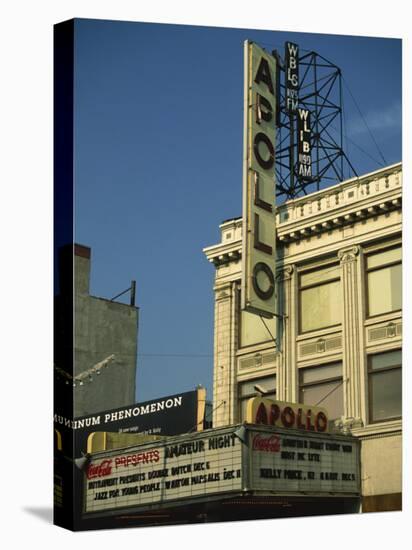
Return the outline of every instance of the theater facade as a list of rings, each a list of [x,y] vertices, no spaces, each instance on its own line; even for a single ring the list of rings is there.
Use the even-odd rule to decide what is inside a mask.
[[[240,300],[242,239],[242,220],[238,218],[221,223],[221,242],[203,250],[215,267],[215,316],[213,428],[166,437],[158,436],[149,441],[114,445],[89,449],[90,459],[83,476],[82,529],[105,527],[167,524],[400,510],[402,506],[402,439],[401,360],[402,338],[401,275],[401,164],[397,164],[287,203],[277,208],[276,253],[276,317],[270,320],[242,310]]]
[[[220,225],[221,241],[204,249],[205,256],[215,267],[214,295],[215,307],[213,426],[217,428],[244,422],[250,399],[259,395],[285,402],[325,407],[331,429],[355,438],[360,444],[361,497],[359,511],[401,510],[402,480],[402,251],[401,247],[402,215],[402,165],[398,163],[280,205],[276,211],[276,316],[269,320],[245,311],[241,307],[242,246],[242,218],[229,219]]]

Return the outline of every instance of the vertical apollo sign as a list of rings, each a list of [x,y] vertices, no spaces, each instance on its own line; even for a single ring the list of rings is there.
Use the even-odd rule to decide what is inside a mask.
[[[275,180],[276,71],[276,60],[256,44],[246,41],[244,47],[245,84],[244,91],[244,150],[243,173],[243,228],[242,263],[242,282],[241,305],[242,309],[265,317],[274,317],[275,311]]]

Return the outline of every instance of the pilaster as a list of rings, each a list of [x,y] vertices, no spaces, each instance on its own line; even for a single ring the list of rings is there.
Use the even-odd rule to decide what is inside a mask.
[[[295,291],[295,286],[296,272],[293,266],[287,266],[276,273],[280,284],[278,313],[284,317],[279,319],[277,340],[280,354],[278,363],[277,382],[277,396],[279,400],[290,401],[294,401],[296,392],[296,330],[297,330],[296,323],[295,306],[296,302]]]
[[[362,375],[365,361],[362,310],[359,298],[361,289],[360,256],[360,247],[356,245],[351,247],[339,250],[338,255],[341,266],[341,272],[343,315],[342,323],[343,339],[343,368],[344,390],[344,420],[343,424],[350,428],[363,425],[362,418]]]
[[[215,320],[214,343],[214,382],[213,386],[214,390],[213,401],[214,406],[213,419],[213,426],[216,427],[227,425],[233,422],[235,407],[235,363],[234,359],[235,355],[235,282],[232,281],[219,284],[215,286]]]

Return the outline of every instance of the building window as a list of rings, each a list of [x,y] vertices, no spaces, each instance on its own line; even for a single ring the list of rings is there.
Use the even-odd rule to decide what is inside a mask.
[[[307,367],[299,369],[299,398],[300,402],[306,405],[324,407],[328,413],[329,420],[333,420],[338,418],[343,415],[343,393],[342,362],[336,362],[316,367]]]
[[[299,280],[299,310],[300,332],[306,332],[337,325],[341,323],[341,312],[342,308],[341,297],[340,270],[340,266],[330,266],[325,268],[301,274]]]
[[[270,319],[265,318],[263,319],[258,315],[244,311],[240,311],[240,329],[239,331],[240,343],[239,347],[244,347],[271,341],[276,337],[276,318]]]
[[[367,280],[368,316],[374,316],[400,310],[402,306],[402,286],[401,247],[397,247],[366,256]]]
[[[397,350],[368,356],[369,399],[369,404],[370,422],[376,422],[400,418],[402,414],[402,387],[401,350]]]
[[[274,399],[276,398],[276,375],[273,375],[260,378],[256,378],[239,383],[238,390],[239,401],[240,423],[246,419],[246,407],[249,399],[256,396],[261,395],[255,387],[257,385],[265,391],[264,396],[265,398]]]

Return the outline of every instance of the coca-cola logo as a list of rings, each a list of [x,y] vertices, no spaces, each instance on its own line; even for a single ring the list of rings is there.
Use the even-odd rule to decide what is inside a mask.
[[[278,436],[274,435],[268,437],[264,437],[257,433],[253,439],[253,450],[263,451],[268,452],[280,452],[280,440]]]
[[[98,464],[90,464],[87,470],[87,478],[90,479],[103,477],[112,474],[112,459],[107,459]]]

